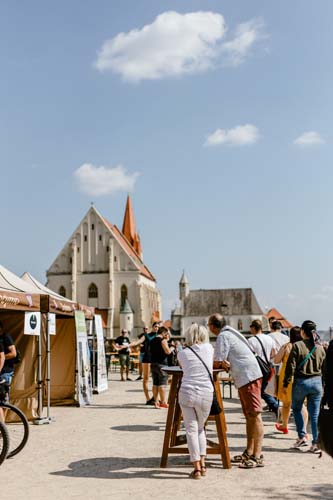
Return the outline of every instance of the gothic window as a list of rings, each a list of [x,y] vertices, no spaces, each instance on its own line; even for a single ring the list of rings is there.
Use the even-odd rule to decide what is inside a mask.
[[[84,235],[84,240],[86,243],[87,239],[87,235]]]
[[[98,290],[97,286],[93,283],[89,286],[88,291],[88,298],[98,298]]]
[[[99,241],[102,241],[102,235],[99,235]]]
[[[60,286],[59,291],[58,293],[60,293],[58,294],[64,297],[66,297],[66,290],[64,286]]]
[[[94,230],[94,224],[92,224],[91,227],[92,230]]]
[[[127,298],[128,292],[126,285],[122,285],[121,290],[121,306],[123,306]]]

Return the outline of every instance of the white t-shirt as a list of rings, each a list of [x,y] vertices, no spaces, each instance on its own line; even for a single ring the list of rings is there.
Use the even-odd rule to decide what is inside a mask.
[[[185,348],[178,353],[177,357],[183,371],[183,374],[180,391],[184,392],[213,392],[213,387],[211,380],[205,367],[195,354],[188,348]],[[204,343],[200,344],[194,344],[190,347],[199,354],[200,357],[205,363],[212,374],[213,367],[213,355],[214,351],[212,345],[209,343]]]
[[[272,338],[275,343],[277,351],[279,351],[282,346],[283,345],[289,342],[289,340],[288,336],[278,331],[275,332],[271,332],[271,333],[267,335]]]
[[[276,345],[273,339],[269,335],[260,333],[261,334],[254,335],[248,339],[249,344],[250,344],[252,349],[265,361],[265,357],[260,343],[261,341],[262,344],[268,360],[268,362],[271,358],[271,354],[273,349],[276,349]],[[259,338],[260,342],[259,341],[255,338]]]

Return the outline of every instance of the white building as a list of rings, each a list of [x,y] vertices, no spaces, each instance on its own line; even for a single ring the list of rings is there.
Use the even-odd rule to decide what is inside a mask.
[[[201,290],[190,290],[189,282],[184,271],[179,283],[179,294],[180,304],[171,312],[171,327],[174,334],[184,336],[186,330],[193,322],[206,326],[210,316],[215,313],[219,313],[223,315],[230,326],[242,332],[248,332],[250,323],[255,319],[259,319],[262,321],[264,330],[269,330],[269,326],[268,321],[259,305],[252,288]]]
[[[126,207],[122,231],[108,221],[92,206],[47,271],[47,286],[61,295],[84,304],[95,307],[102,316],[106,335],[111,338],[117,337],[121,328],[127,328],[131,333],[132,337],[136,337],[142,331],[142,327],[161,317],[161,303],[160,294],[156,286],[156,280],[142,260],[141,244],[135,225],[135,221],[130,197],[128,197]]]

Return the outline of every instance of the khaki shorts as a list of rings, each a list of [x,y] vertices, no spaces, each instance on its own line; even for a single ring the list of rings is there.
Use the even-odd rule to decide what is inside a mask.
[[[261,413],[262,411],[261,394],[262,378],[253,381],[238,389],[240,399],[242,407],[243,412],[245,417],[255,413]]]

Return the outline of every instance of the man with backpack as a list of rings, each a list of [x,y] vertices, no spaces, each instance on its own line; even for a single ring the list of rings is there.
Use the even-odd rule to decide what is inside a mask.
[[[17,355],[16,347],[12,338],[9,334],[4,331],[4,327],[2,322],[0,320],[0,341],[4,347],[5,360],[4,364],[0,373],[1,379],[5,381],[8,384],[9,388],[14,374],[14,369],[15,359]]]

